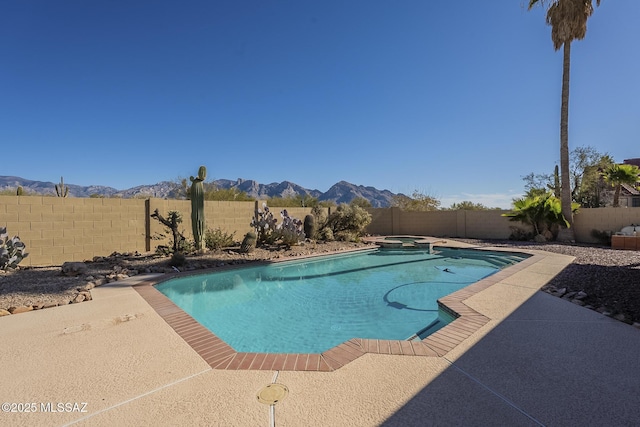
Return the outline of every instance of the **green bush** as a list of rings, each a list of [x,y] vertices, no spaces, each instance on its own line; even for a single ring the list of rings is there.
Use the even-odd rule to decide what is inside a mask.
[[[230,234],[223,231],[219,228],[215,229],[216,230],[207,229],[205,235],[205,244],[207,249],[212,250],[216,250],[227,247],[234,246],[235,244],[235,232]]]
[[[552,240],[557,236],[559,227],[569,227],[569,223],[563,215],[561,208],[561,201],[550,192],[513,200],[513,210],[501,216],[508,217],[510,221],[515,221],[532,226],[535,234],[533,238],[537,239],[541,236],[548,240]],[[580,206],[576,203],[571,203],[572,211],[575,213]]]
[[[330,228],[325,227],[320,230],[317,234],[319,240],[328,241],[326,242],[334,241],[335,239],[333,232]]]
[[[357,241],[364,233],[365,228],[371,223],[372,219],[371,215],[364,209],[357,205],[352,205],[342,204],[337,207],[335,211],[330,214],[325,223],[323,229],[326,228],[330,229],[334,238],[349,241]]]

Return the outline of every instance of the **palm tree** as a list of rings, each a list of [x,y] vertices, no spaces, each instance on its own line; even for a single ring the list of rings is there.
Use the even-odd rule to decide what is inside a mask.
[[[575,241],[575,235],[571,227],[573,220],[571,205],[572,201],[571,196],[569,162],[568,131],[568,113],[571,42],[576,39],[580,40],[585,37],[587,28],[586,24],[594,9],[592,0],[530,0],[528,10],[537,4],[544,6],[549,3],[546,16],[546,23],[552,27],[551,36],[556,51],[563,47],[563,66],[561,108],[560,141],[560,164],[561,186],[561,198],[562,212],[568,223],[568,227],[561,230],[557,240],[566,241]],[[600,0],[596,0],[596,4],[600,6]]]
[[[619,207],[619,198],[622,185],[623,184],[635,185],[639,180],[640,170],[637,166],[628,164],[613,164],[608,167],[602,174],[605,180],[615,188],[613,207]]]

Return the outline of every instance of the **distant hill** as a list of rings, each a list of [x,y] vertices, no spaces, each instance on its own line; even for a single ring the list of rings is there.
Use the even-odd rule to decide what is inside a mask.
[[[313,189],[307,189],[289,181],[284,181],[279,183],[261,184],[253,180],[240,179],[235,180],[219,179],[212,182],[219,188],[224,189],[234,188],[245,193],[254,198],[259,199],[274,197],[286,197],[308,195],[322,201],[334,201],[339,204],[348,203],[355,198],[359,197],[368,200],[373,207],[389,207],[395,194],[387,190],[379,190],[375,188],[352,184],[345,181],[341,181],[335,184],[326,192]],[[177,193],[176,183],[168,181],[163,181],[156,184],[138,186],[124,190],[118,190],[112,187],[104,186],[81,186],[65,183],[69,188],[69,197],[89,197],[94,196],[133,198],[147,197],[164,198],[175,198]],[[0,190],[14,190],[21,185],[26,194],[32,194],[55,195],[55,187],[56,183],[50,182],[35,181],[13,176],[0,176]]]

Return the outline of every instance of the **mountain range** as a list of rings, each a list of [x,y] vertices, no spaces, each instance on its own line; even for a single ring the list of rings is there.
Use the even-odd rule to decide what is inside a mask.
[[[288,181],[278,183],[262,184],[253,180],[240,179],[235,180],[219,179],[212,182],[219,189],[236,189],[256,199],[264,199],[274,197],[292,197],[298,195],[303,196],[308,195],[322,201],[333,201],[338,204],[351,202],[355,198],[363,198],[369,201],[373,207],[389,207],[396,194],[386,190],[380,190],[369,186],[355,185],[345,181],[341,181],[335,184],[325,192],[306,188]],[[71,184],[65,184],[69,189],[69,197],[94,197],[98,196],[109,197],[136,198],[142,197],[171,198],[176,197],[179,191],[179,187],[175,182],[163,181],[155,184],[138,186],[124,190],[120,190],[106,186],[82,186]],[[13,176],[0,176],[0,191],[11,190],[15,191],[18,187],[22,187],[25,194],[55,195],[55,183],[31,180]]]

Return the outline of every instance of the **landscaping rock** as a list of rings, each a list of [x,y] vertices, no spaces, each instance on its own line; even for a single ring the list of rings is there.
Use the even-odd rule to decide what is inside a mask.
[[[627,319],[626,315],[622,313],[619,313],[612,317],[615,319],[626,323]]]
[[[574,297],[574,299],[582,300],[588,296],[585,292],[581,291],[579,291]]]
[[[88,283],[81,287],[80,290],[83,291],[87,291],[94,288],[95,287],[95,283],[91,282],[88,282]]]
[[[65,262],[62,266],[62,274],[66,276],[75,277],[87,273],[87,267],[85,263],[79,262]]]
[[[83,294],[79,294],[70,302],[75,303],[79,303],[85,301],[85,296]]]
[[[8,315],[10,315],[12,314],[8,311],[3,309],[0,309],[0,317]]]
[[[32,306],[22,306],[18,307],[11,307],[7,310],[12,314],[17,314],[31,311],[33,310]]]

